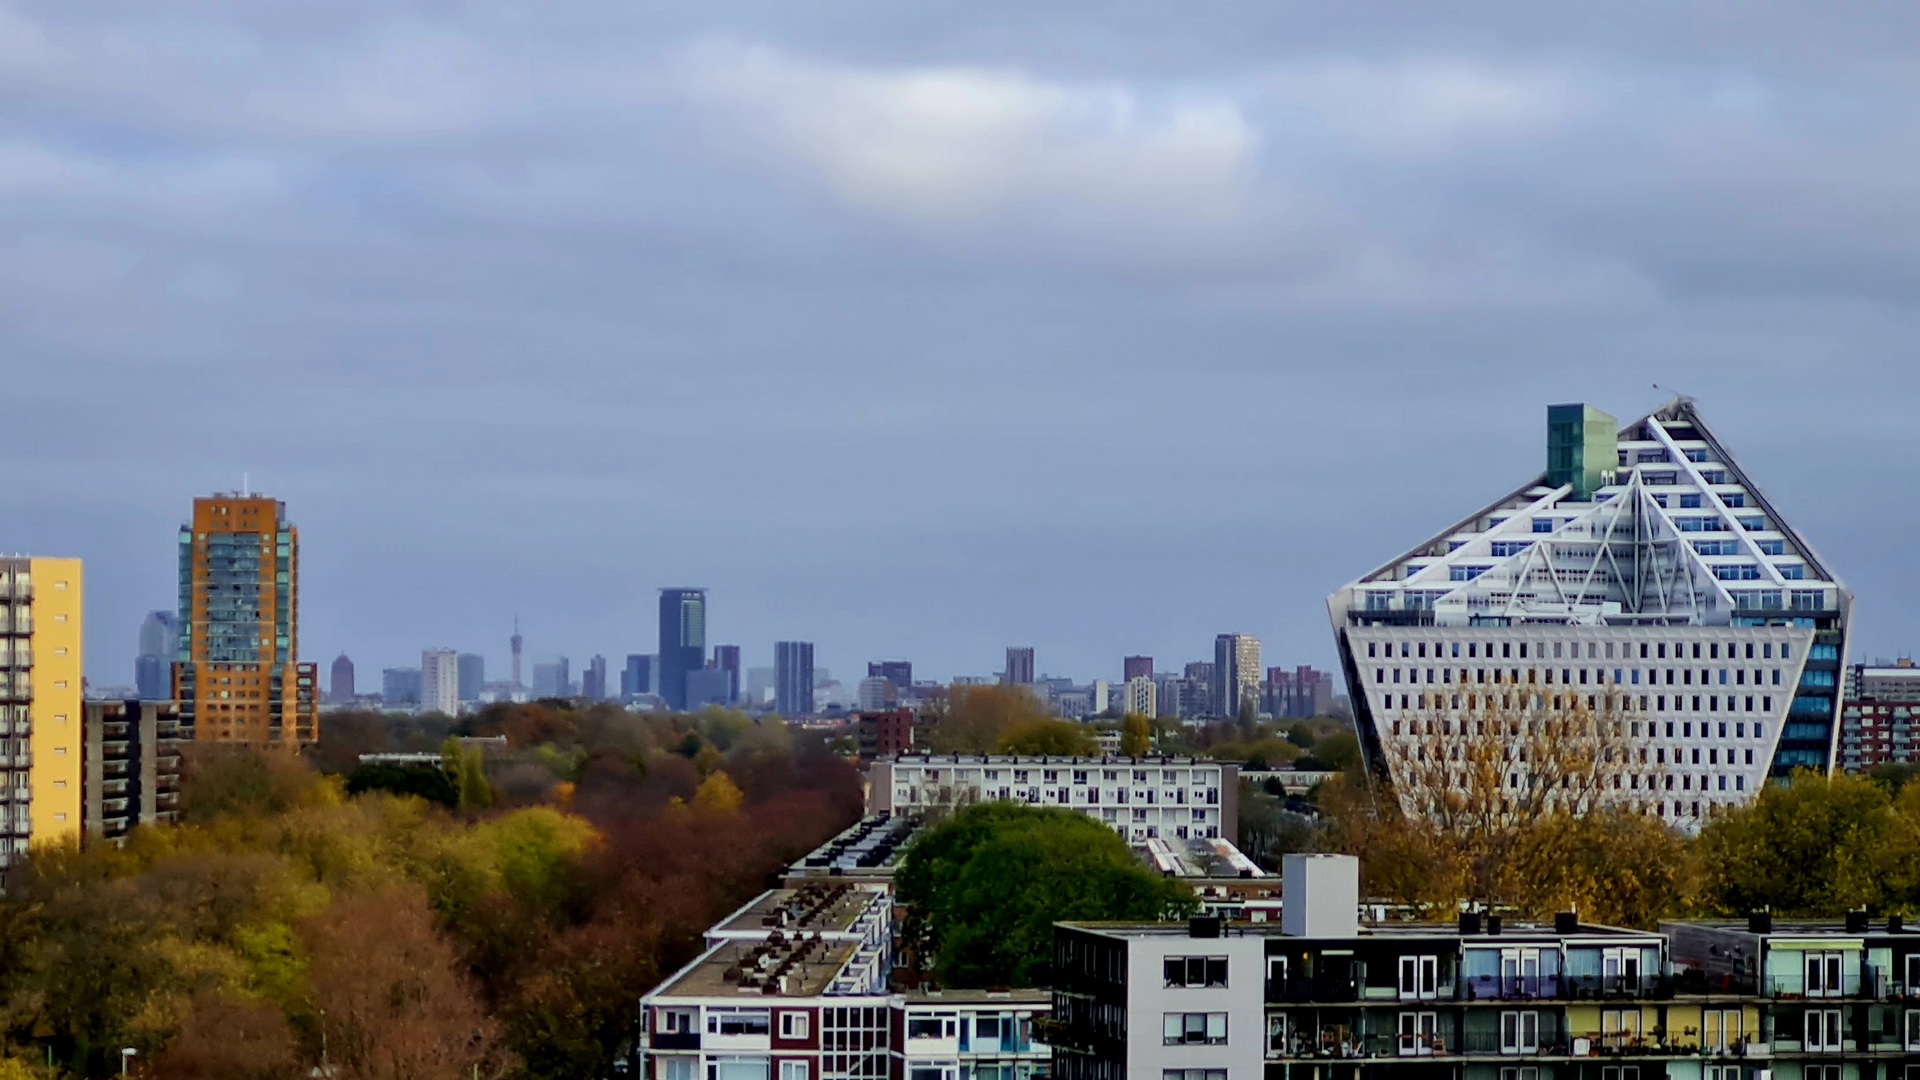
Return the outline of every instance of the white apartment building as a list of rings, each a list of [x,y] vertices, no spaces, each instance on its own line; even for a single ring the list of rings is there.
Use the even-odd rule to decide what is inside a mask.
[[[1142,715],[1150,719],[1157,718],[1157,688],[1152,678],[1147,676],[1138,676],[1125,682],[1122,713]]]
[[[420,710],[426,712],[438,712],[450,716],[458,715],[460,710],[458,653],[452,649],[427,649],[422,653],[420,692]]]
[[[1832,769],[1851,596],[1738,465],[1689,400],[1681,399],[1623,428],[1607,414],[1579,404],[1549,408],[1548,472],[1333,594],[1328,608],[1364,747],[1376,767],[1388,767],[1436,715],[1448,731],[1489,706],[1556,710],[1616,702],[1645,765],[1623,778],[1622,797],[1658,810],[1665,819],[1690,829],[1716,808],[1749,800],[1766,780],[1801,768]],[[1525,766],[1517,763],[1510,781],[1522,784]]]
[[[869,813],[886,812],[900,814],[993,801],[1008,801],[1078,810],[1107,824],[1132,843],[1150,839],[1237,838],[1237,768],[1236,764],[1186,758],[1105,756],[1097,758],[944,755],[907,755],[875,762],[870,771]]]

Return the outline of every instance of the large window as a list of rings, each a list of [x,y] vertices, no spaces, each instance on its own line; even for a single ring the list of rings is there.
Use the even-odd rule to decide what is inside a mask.
[[[1532,1011],[1506,1012],[1501,1014],[1501,1052],[1511,1054],[1539,1052],[1540,1044],[1539,1013]]]
[[[673,1058],[664,1060],[664,1067],[661,1074],[663,1080],[695,1080],[696,1061],[685,1058]]]
[[[724,1057],[708,1061],[707,1080],[770,1080],[770,1061],[765,1058]]]
[[[811,1080],[810,1073],[810,1064],[806,1061],[794,1061],[790,1060],[780,1062],[779,1080]]]
[[[1836,1052],[1842,1050],[1842,1011],[1838,1009],[1816,1009],[1807,1011],[1805,1018],[1805,1049],[1810,1052]]]
[[[1168,1069],[1162,1071],[1162,1080],[1228,1080],[1228,1071],[1224,1069]]]
[[[712,1008],[707,1011],[707,1032],[712,1035],[729,1036],[766,1035],[770,1034],[770,1019],[768,1011],[763,1009],[738,1009]]]
[[[956,1037],[958,1023],[950,1013],[930,1016],[909,1017],[907,1024],[907,1038],[912,1039],[935,1039]]]
[[[1840,997],[1843,991],[1842,974],[1843,954],[1836,952],[1807,952],[1804,958],[1805,981],[1804,990],[1807,997]]]
[[[1710,1052],[1727,1053],[1738,1047],[1742,1036],[1742,1013],[1739,1008],[1729,1009],[1708,1009],[1703,1011],[1703,1049]]]
[[[1209,1013],[1168,1013],[1164,1015],[1164,1045],[1198,1044],[1217,1045],[1227,1042],[1227,1014],[1223,1012]]]
[[[1400,1056],[1433,1056],[1439,1043],[1437,1014],[1432,1012],[1403,1012],[1398,1015],[1398,1052]]]
[[[1167,957],[1164,961],[1164,982],[1166,987],[1227,987],[1228,963],[1226,957],[1190,957]]]
[[[1398,992],[1402,1000],[1430,1000],[1437,997],[1438,987],[1437,971],[1438,959],[1434,956],[1402,956],[1399,961],[1399,973]]]

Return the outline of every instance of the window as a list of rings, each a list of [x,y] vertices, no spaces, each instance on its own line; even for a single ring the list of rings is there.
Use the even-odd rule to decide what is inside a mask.
[[[1802,1080],[1842,1080],[1842,1067],[1838,1065],[1807,1065],[1802,1068]]]
[[[1162,1071],[1162,1080],[1227,1080],[1228,1074],[1227,1069],[1168,1069]]]
[[[780,1065],[779,1080],[809,1080],[809,1063],[805,1061],[782,1061]]]
[[[1213,1045],[1224,1044],[1227,1040],[1227,1014],[1223,1012],[1209,1013],[1164,1013],[1164,1045],[1200,1044]]]
[[[1616,1046],[1630,1045],[1640,1040],[1642,1032],[1642,1014],[1638,1008],[1623,1009],[1604,1009],[1601,1014],[1601,1033],[1606,1044]]]
[[[1403,1000],[1431,1000],[1437,998],[1437,956],[1402,956],[1399,961],[1399,997]]]
[[[1638,992],[1641,973],[1641,952],[1634,948],[1608,948],[1603,951],[1602,962],[1603,988],[1610,991]]]
[[[1835,952],[1807,952],[1804,958],[1805,981],[1804,990],[1807,997],[1839,997],[1842,992],[1842,954]]]
[[[1532,532],[1536,534],[1547,534],[1553,531],[1553,522],[1549,519],[1534,519],[1531,524]]]
[[[1502,949],[1501,956],[1501,970],[1504,993],[1519,995],[1533,995],[1539,993],[1541,968],[1541,951],[1537,948]]]
[[[1437,1014],[1432,1012],[1403,1012],[1398,1015],[1398,1052],[1400,1056],[1433,1056],[1439,1041]]]
[[[1742,1080],[1742,1067],[1735,1065],[1707,1065],[1705,1069],[1704,1080]]]
[[[722,1057],[709,1061],[707,1068],[707,1080],[767,1080],[769,1073],[769,1061],[763,1058]]]
[[[665,1060],[662,1076],[666,1080],[694,1080],[694,1073],[696,1062],[690,1059],[674,1058]]]
[[[1269,991],[1274,991],[1284,987],[1287,980],[1288,965],[1287,958],[1282,956],[1268,958],[1267,969],[1267,976]]]
[[[1701,496],[1697,493],[1693,494],[1681,494],[1679,500],[1679,508],[1686,509],[1699,509],[1702,505]]]
[[[1910,1009],[1905,1012],[1905,1036],[1904,1040],[1905,1048],[1910,1051],[1920,1050],[1920,1010]]]
[[[916,1066],[907,1070],[908,1080],[954,1080],[957,1069],[951,1065],[935,1065],[931,1066]]]
[[[1539,1052],[1539,1013],[1531,1011],[1519,1012],[1502,1012],[1501,1017],[1501,1052],[1510,1054]]]
[[[658,1012],[657,1020],[660,1032],[668,1034],[693,1034],[695,1010],[689,1009],[665,1009]]]
[[[1632,1065],[1625,1066],[1606,1066],[1602,1068],[1602,1080],[1639,1080],[1640,1074],[1640,1066]]]
[[[1836,1052],[1842,1049],[1842,1012],[1838,1009],[1816,1009],[1807,1011],[1805,1018],[1805,1050],[1812,1052]]]
[[[1505,1067],[1500,1070],[1500,1080],[1538,1080],[1540,1070],[1536,1067],[1528,1066],[1526,1067]]]
[[[707,1011],[707,1034],[726,1036],[764,1036],[770,1034],[770,1019],[766,1010],[741,1010],[714,1008]]]
[[[935,1016],[909,1017],[907,1024],[907,1035],[909,1039],[934,1039],[955,1037],[957,1028],[954,1018],[950,1015],[933,1015]]]
[[[1227,959],[1223,957],[1167,957],[1164,961],[1164,972],[1165,986],[1194,988],[1203,987],[1227,987]]]
[[[1906,957],[1906,992],[1910,995],[1920,995],[1920,952]]]
[[[807,1038],[809,1033],[809,1015],[802,1011],[784,1011],[779,1014],[779,1030],[781,1039],[799,1040]]]
[[[1740,1045],[1742,1034],[1742,1010],[1737,1009],[1707,1009],[1703,1011],[1703,1037],[1702,1048],[1710,1052],[1725,1053],[1731,1052]]]

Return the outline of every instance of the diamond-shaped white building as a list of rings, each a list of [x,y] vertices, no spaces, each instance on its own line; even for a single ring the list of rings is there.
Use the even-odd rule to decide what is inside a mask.
[[[1375,768],[1388,768],[1390,740],[1411,738],[1412,717],[1474,710],[1492,686],[1532,686],[1549,695],[1620,696],[1655,764],[1634,800],[1688,829],[1718,807],[1746,801],[1768,780],[1801,768],[1829,771],[1835,758],[1841,677],[1852,598],[1711,432],[1690,400],[1683,398],[1626,426],[1584,404],[1549,407],[1547,471],[1524,486],[1332,595],[1328,606],[1363,745]]]

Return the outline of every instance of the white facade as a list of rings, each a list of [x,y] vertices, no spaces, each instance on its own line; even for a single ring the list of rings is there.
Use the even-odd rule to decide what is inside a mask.
[[[1126,682],[1124,689],[1123,712],[1130,714],[1139,714],[1150,719],[1157,718],[1157,688],[1152,678],[1145,676],[1138,676]]]
[[[891,707],[896,690],[890,680],[880,677],[868,677],[859,682],[857,693],[857,708],[863,712],[878,712]]]
[[[457,715],[460,710],[458,653],[451,649],[427,649],[422,654],[420,693],[420,707],[423,711],[444,713],[449,716]]]
[[[1702,421],[1692,403],[1683,399],[1614,433],[1594,479],[1551,472],[1332,595],[1328,605],[1364,744],[1374,762],[1391,761],[1390,746],[1410,747],[1424,720],[1473,716],[1493,701],[1501,707],[1558,709],[1615,703],[1629,725],[1636,767],[1623,780],[1622,795],[1689,829],[1718,807],[1750,800],[1769,775],[1832,767],[1850,595],[1760,493]],[[1613,424],[1605,414],[1585,410],[1587,423]]]
[[[1237,765],[1193,759],[1071,758],[906,755],[873,763],[868,811],[900,813],[994,801],[1009,801],[1077,810],[1104,822],[1129,840],[1237,837]]]

